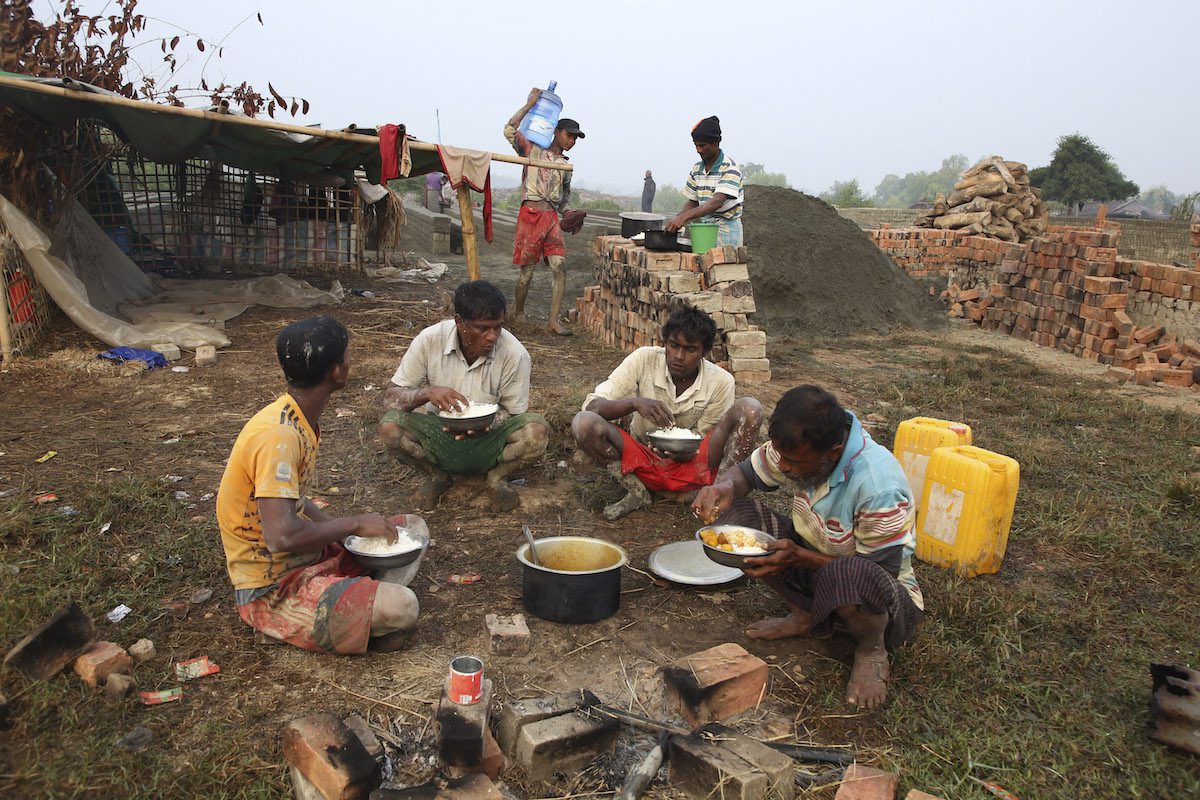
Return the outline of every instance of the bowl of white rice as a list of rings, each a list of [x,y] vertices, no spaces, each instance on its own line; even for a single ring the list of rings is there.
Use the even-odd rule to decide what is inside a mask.
[[[370,537],[348,536],[343,542],[344,546],[365,567],[372,570],[387,569],[407,566],[417,560],[428,545],[430,539],[426,534],[403,527],[397,526],[397,542],[391,543],[380,537]]]
[[[464,433],[470,431],[478,431],[488,428],[494,420],[498,410],[498,404],[492,403],[477,403],[472,401],[464,408],[448,411],[439,411],[438,415],[451,433]]]
[[[701,435],[686,428],[677,427],[659,428],[647,434],[650,443],[657,449],[672,455],[685,456],[692,456],[697,452],[703,439]]]

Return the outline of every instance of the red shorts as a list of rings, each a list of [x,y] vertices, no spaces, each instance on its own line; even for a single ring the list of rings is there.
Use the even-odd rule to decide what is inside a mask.
[[[516,227],[513,263],[522,266],[529,266],[538,263],[543,257],[558,256],[566,256],[565,244],[557,212],[549,209],[538,209],[521,206]]]
[[[365,652],[370,637],[371,617],[378,584],[341,544],[333,543],[325,547],[316,563],[287,572],[270,593],[238,608],[241,618],[254,629],[300,648],[330,653],[352,654]]]
[[[696,454],[688,462],[678,462],[672,459],[660,457],[646,445],[639,442],[623,429],[619,429],[623,440],[621,467],[622,474],[634,473],[650,491],[688,492],[712,484],[716,476],[708,464],[708,450],[711,431],[704,437]]]

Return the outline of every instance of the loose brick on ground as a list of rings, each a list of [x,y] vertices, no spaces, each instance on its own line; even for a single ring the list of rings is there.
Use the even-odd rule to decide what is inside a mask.
[[[74,661],[74,669],[83,681],[93,688],[102,687],[110,674],[127,672],[134,661],[120,645],[110,642],[102,641],[93,644]]]
[[[584,767],[600,755],[613,750],[619,730],[619,722],[615,719],[589,716],[580,710],[525,724],[518,735],[514,753],[515,759],[525,770],[530,779],[535,781],[548,779],[558,772],[569,774]]]
[[[381,783],[381,767],[369,754],[352,730],[333,714],[320,714],[293,720],[283,728],[282,743],[285,758],[329,800],[362,800]]]
[[[668,698],[677,705],[682,715],[694,725],[723,720],[756,706],[765,694],[768,677],[768,667],[765,661],[751,654],[735,643],[725,643],[682,658],[662,668],[662,674]]]
[[[481,699],[474,704],[462,705],[449,699],[448,681],[444,687],[435,712],[435,733],[437,737],[439,758],[446,766],[473,766],[481,763],[484,753],[484,742],[488,726],[493,685],[491,680],[484,678]]]
[[[848,767],[834,800],[893,800],[898,782],[898,775],[877,769],[854,763]]]
[[[496,731],[496,738],[503,753],[511,758],[514,754],[517,739],[521,729],[524,725],[566,713],[582,706],[596,705],[599,701],[594,694],[586,690],[574,690],[542,697],[510,701],[503,705]]]
[[[530,648],[530,632],[523,614],[503,615],[490,613],[485,616],[485,625],[490,637],[489,641],[490,653],[498,655],[522,655],[528,653]]]

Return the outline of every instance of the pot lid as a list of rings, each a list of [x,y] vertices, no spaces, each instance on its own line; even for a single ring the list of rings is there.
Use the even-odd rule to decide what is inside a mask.
[[[640,221],[661,221],[665,220],[665,215],[648,212],[620,212],[619,218]]]
[[[655,575],[675,583],[698,586],[714,585],[727,583],[743,576],[742,570],[718,564],[705,555],[702,544],[697,539],[665,544],[652,552],[648,560],[648,567]]]

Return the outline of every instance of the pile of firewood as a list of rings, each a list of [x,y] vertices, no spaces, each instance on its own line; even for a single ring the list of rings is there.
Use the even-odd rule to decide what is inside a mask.
[[[1031,186],[1026,165],[1015,161],[1007,161],[992,155],[965,171],[948,197],[939,193],[931,210],[917,220],[917,227],[963,230],[970,234],[983,234],[1011,242],[1022,242],[1040,235],[1046,228],[1047,210],[1036,188]]]

